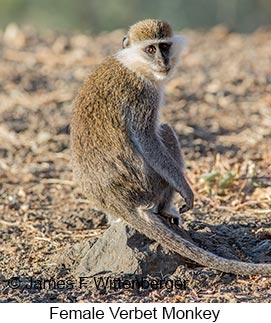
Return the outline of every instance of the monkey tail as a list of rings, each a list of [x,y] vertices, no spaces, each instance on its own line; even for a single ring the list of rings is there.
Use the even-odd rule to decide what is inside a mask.
[[[156,215],[147,209],[139,208],[137,210],[137,216],[134,214],[126,214],[126,221],[137,230],[145,235],[149,238],[158,242],[163,246],[172,251],[201,265],[224,272],[243,275],[254,275],[258,274],[267,275],[271,275],[271,264],[263,263],[247,263],[245,262],[227,259],[216,255],[199,247],[182,237],[172,230]]]

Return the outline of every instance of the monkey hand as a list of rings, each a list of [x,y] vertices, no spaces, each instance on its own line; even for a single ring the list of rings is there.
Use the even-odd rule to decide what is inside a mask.
[[[193,208],[194,202],[194,194],[192,190],[186,180],[184,178],[184,180],[182,183],[182,187],[180,191],[179,190],[180,195],[184,198],[185,202],[185,203],[179,210],[180,214],[184,213]]]

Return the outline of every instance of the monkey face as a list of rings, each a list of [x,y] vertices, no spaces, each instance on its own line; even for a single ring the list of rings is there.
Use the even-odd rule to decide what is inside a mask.
[[[144,46],[143,51],[145,55],[145,59],[149,61],[149,64],[155,73],[159,73],[167,75],[171,69],[171,52],[172,42],[168,41],[163,41],[161,42],[160,42],[149,44],[145,47]]]
[[[132,43],[127,34],[123,41],[123,49],[117,53],[116,57],[127,67],[144,77],[156,80],[157,81],[163,81],[170,77],[179,59],[180,53],[181,53],[185,43],[185,37],[177,35],[169,37],[139,41]]]
[[[170,25],[166,22],[153,19],[148,19],[131,26],[127,34],[123,39],[122,44],[122,50],[118,52],[116,56],[124,65],[143,77],[160,82],[165,80],[172,75],[180,56],[185,43],[185,37],[174,35]]]

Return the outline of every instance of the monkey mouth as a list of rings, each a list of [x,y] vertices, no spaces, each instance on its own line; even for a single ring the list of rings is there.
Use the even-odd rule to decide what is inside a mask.
[[[170,70],[170,67],[163,67],[165,68],[160,68],[155,71],[162,74],[168,74]]]

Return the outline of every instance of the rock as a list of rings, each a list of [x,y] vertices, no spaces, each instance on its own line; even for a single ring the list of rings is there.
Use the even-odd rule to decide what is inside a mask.
[[[129,226],[122,222],[115,222],[110,227],[90,248],[85,254],[76,270],[76,274],[87,277],[101,273],[111,273],[118,274],[122,273],[129,274],[143,274],[141,275],[152,274],[169,275],[173,273],[180,264],[184,263],[184,259],[178,255],[172,253],[164,248],[156,242],[152,241]]]
[[[8,47],[19,49],[23,48],[25,46],[26,40],[25,35],[15,23],[11,23],[9,24],[8,24],[5,30],[3,37],[3,39],[5,43]]]

